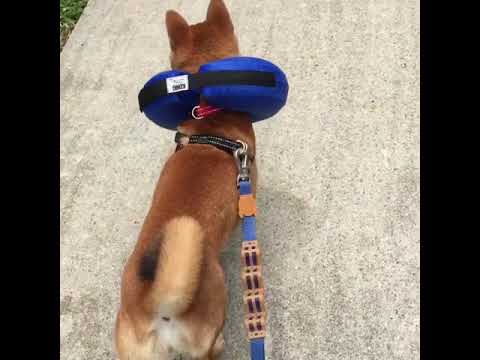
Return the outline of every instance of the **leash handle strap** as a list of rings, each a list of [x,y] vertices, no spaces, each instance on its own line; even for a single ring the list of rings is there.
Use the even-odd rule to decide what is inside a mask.
[[[245,325],[250,344],[250,350],[251,360],[265,360],[264,347],[264,339],[266,335],[266,316],[264,290],[264,286],[261,271],[261,254],[256,236],[256,210],[255,199],[252,192],[251,184],[249,180],[240,180],[239,185],[239,215],[242,220],[242,241],[241,258],[242,270],[241,275],[244,291]]]

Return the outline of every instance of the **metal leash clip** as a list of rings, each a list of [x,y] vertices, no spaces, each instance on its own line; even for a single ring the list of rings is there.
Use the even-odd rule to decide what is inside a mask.
[[[243,146],[234,151],[233,155],[238,169],[237,183],[237,187],[240,181],[249,181],[249,174],[248,153],[247,155],[248,146],[246,143],[240,140],[237,140],[238,143]]]

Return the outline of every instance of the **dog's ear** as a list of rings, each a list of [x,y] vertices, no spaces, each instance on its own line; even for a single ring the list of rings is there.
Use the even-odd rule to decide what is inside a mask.
[[[233,33],[234,31],[234,27],[232,22],[227,8],[223,1],[224,0],[211,0],[207,13],[207,19],[206,17],[207,22],[215,26],[224,32],[228,32]]]
[[[191,33],[189,25],[186,21],[180,14],[173,10],[169,10],[166,14],[166,24],[167,32],[169,37],[171,50],[174,52],[175,51],[182,47],[185,47],[189,45],[191,41]]]

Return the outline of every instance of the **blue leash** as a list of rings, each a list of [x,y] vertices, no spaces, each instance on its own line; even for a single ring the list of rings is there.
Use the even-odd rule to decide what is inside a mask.
[[[239,196],[239,215],[242,219],[242,246],[241,257],[243,266],[242,275],[244,286],[244,301],[246,313],[245,318],[245,322],[247,333],[250,343],[250,356],[251,360],[265,360],[264,348],[265,328],[265,307],[263,283],[261,275],[260,252],[256,236],[256,208],[251,185],[248,175],[248,169],[245,161],[240,161],[238,182]],[[238,158],[237,152],[234,157]]]

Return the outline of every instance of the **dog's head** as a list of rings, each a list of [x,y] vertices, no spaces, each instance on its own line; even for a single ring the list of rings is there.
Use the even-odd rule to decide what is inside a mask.
[[[197,72],[200,65],[219,59],[239,55],[239,49],[232,22],[227,8],[222,0],[211,0],[205,21],[194,25],[189,25],[183,17],[175,11],[169,10],[166,14],[166,25],[169,38],[171,51],[170,58],[172,69],[177,69],[192,73]]]

